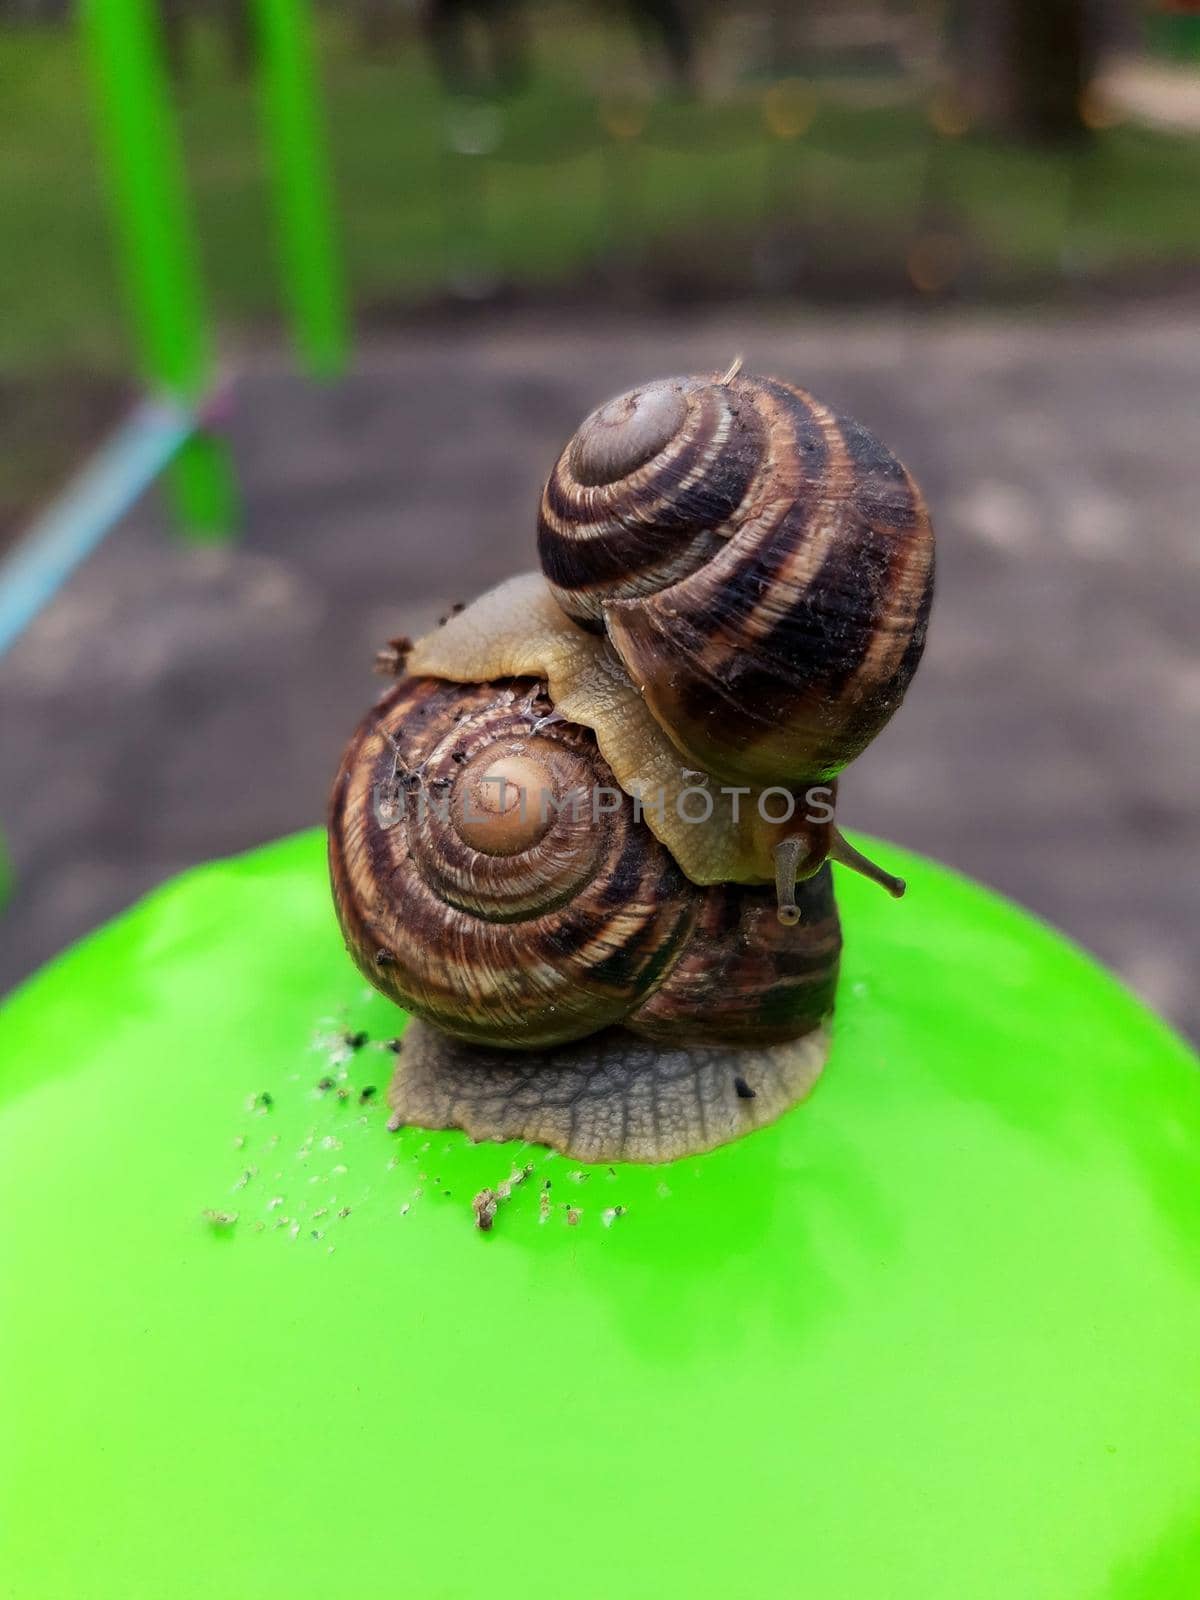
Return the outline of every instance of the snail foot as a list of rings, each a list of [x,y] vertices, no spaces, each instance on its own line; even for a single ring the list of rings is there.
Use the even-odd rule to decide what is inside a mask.
[[[809,1095],[826,1062],[830,1038],[827,1023],[794,1040],[751,1048],[722,1045],[666,1045],[615,1027],[578,1041],[535,1052],[487,1048],[456,1040],[415,1018],[409,1023],[388,1093],[393,1125],[462,1130],[474,1140],[519,1140],[544,1144],[581,1162],[663,1162],[715,1148],[770,1123]]]

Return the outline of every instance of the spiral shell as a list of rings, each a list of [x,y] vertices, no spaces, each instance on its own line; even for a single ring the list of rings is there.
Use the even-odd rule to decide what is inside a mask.
[[[676,1044],[723,1044],[750,1048],[797,1038],[817,1028],[833,1010],[842,940],[828,864],[795,887],[799,915],[794,923],[779,920],[773,891],[726,885],[707,891],[697,923],[667,979],[639,1010],[631,1026],[640,1036]]]
[[[589,806],[570,803],[572,791],[590,793],[607,773],[589,732],[564,722],[535,735],[518,699],[536,685],[456,687],[426,679],[406,679],[374,709],[351,741],[335,786],[330,826],[331,868],[337,906],[350,950],[366,976],[396,1000],[459,1039],[482,1043],[518,1038],[527,1049],[576,1038],[624,1018],[656,984],[690,932],[699,910],[699,894],[623,800],[595,826]],[[554,805],[522,803],[526,822],[488,845],[482,807],[471,804],[471,778],[503,763],[528,763],[540,768]],[[500,787],[478,783],[473,793],[477,802]]]
[[[869,743],[896,710],[921,657],[933,592],[933,535],[922,497],[903,465],[866,429],[792,386],[768,378],[683,378],[650,384],[608,402],[587,419],[563,451],[543,491],[538,527],[540,561],[556,600],[581,627],[606,634],[656,720],[690,763],[727,781],[794,788],[831,779]]]
[[[804,927],[767,926],[775,906],[770,890],[694,886],[641,820],[601,756],[590,730],[557,717],[541,685],[527,679],[464,686],[407,676],[374,708],[351,740],[333,791],[328,839],[335,901],[348,947],[365,976],[397,1002],[459,1040],[535,1051],[619,1024],[650,1037],[771,1043],[815,1030],[831,1007],[840,943],[827,870],[804,886]]]

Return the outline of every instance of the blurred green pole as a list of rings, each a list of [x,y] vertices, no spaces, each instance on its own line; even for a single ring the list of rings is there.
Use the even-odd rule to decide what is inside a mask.
[[[320,120],[311,5],[308,0],[254,0],[258,29],[262,116],[273,169],[281,268],[296,349],[302,361],[317,376],[332,376],[344,368],[348,345],[348,326],[341,269],[335,239],[329,178]]]
[[[80,19],[95,88],[101,143],[108,170],[117,239],[143,366],[148,378],[189,404],[200,401],[209,378],[211,361],[195,247],[186,207],[184,170],[168,91],[157,13],[150,0],[81,0]],[[174,502],[185,527],[200,537],[219,537],[230,533],[235,517],[236,495],[230,459],[222,441],[199,432],[187,442],[167,472]]]

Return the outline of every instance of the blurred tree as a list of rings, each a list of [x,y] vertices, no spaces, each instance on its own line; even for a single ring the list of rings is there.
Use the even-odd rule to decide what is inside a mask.
[[[1081,142],[1091,133],[1083,115],[1084,91],[1095,73],[1098,55],[1105,42],[1128,33],[1121,20],[1132,7],[1128,0],[951,0],[947,15],[947,36],[970,102],[982,119],[1027,140],[1047,145]]]
[[[797,0],[771,0],[766,16],[767,57],[772,70],[781,75],[797,71],[806,60],[802,31],[807,32],[809,21],[806,7]]]
[[[487,93],[516,87],[527,75],[528,42],[523,0],[427,0],[422,11],[423,24],[444,86],[455,93]]]
[[[396,0],[354,0],[353,12],[357,19],[359,44],[367,55],[401,44],[409,35],[414,5],[401,4]]]
[[[1081,114],[1083,92],[1092,75],[1090,9],[1086,0],[1012,0],[1008,70],[1011,78],[1011,114],[1015,132],[1040,143],[1064,143],[1083,139],[1089,132]]]
[[[422,24],[444,86],[456,93],[491,93],[519,86],[527,74],[529,47],[525,0],[425,0],[421,8]],[[694,30],[685,0],[623,0],[621,5],[646,44],[664,63],[676,87],[686,92],[694,86],[695,60]]]
[[[636,26],[648,42],[661,50],[676,87],[687,92],[694,87],[695,53],[693,31],[690,18],[682,0],[630,0],[630,8]]]
[[[248,75],[252,69],[254,57],[248,0],[159,0],[168,63],[173,77],[180,81],[186,76],[188,61],[188,35],[191,24],[202,16],[213,19],[223,37],[230,66],[240,76]]]

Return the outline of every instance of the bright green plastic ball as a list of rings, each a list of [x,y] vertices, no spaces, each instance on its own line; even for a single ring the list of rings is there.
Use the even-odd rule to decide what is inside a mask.
[[[0,1591],[7,1600],[435,1600],[812,1597],[816,1600],[1191,1600],[1200,1590],[1200,1081],[1192,1055],[1114,982],[1062,939],[992,896],[930,864],[889,852],[911,886],[902,905],[843,873],[838,879],[846,942],[833,1056],[812,1098],[765,1132],[673,1166],[586,1168],[537,1148],[470,1144],[458,1133],[387,1132],[384,1097],[399,1014],[364,988],[339,945],[317,832],[184,876],[56,962],[0,1012]],[[489,1234],[474,1228],[472,1197],[517,1175]]]

